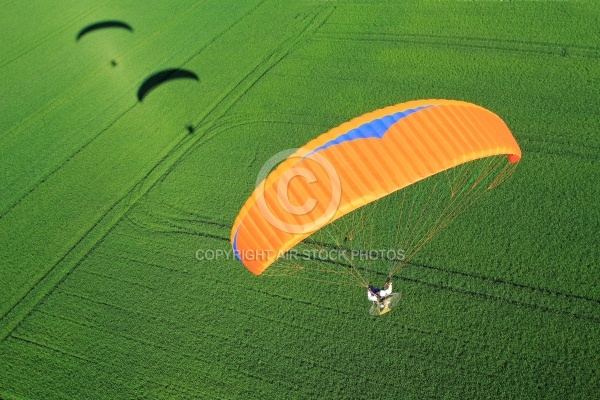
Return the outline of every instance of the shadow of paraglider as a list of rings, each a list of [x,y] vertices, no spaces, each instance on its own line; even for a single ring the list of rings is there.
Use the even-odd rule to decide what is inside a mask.
[[[166,82],[179,79],[189,79],[199,81],[198,75],[191,71],[183,69],[175,68],[173,69],[169,69],[158,72],[150,76],[143,81],[138,90],[137,95],[138,101],[142,102],[145,97],[153,90],[160,85]]]
[[[133,33],[133,28],[128,24],[126,22],[114,20],[106,20],[108,21],[103,21],[91,24],[85,27],[78,33],[76,37],[76,41],[78,41],[84,36],[89,33],[97,30],[113,28],[122,29],[126,30]]]
[[[116,20],[105,20],[107,21],[102,21],[91,24],[85,27],[79,31],[76,37],[76,42],[79,42],[81,38],[88,34],[99,30],[110,29],[120,29],[128,31],[133,32],[132,26],[125,22]],[[110,64],[113,68],[117,66],[117,61],[113,58],[110,62]]]

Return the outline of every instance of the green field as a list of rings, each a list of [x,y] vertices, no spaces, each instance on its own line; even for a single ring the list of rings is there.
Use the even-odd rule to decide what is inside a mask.
[[[597,2],[451,1],[182,0],[178,1],[34,1],[0,0],[0,399],[238,398],[242,399],[373,398],[410,399],[442,398],[597,399],[600,390],[600,6]],[[400,306],[385,316],[371,318],[363,289],[290,278],[255,277],[236,260],[197,260],[197,249],[230,249],[229,234],[236,215],[252,191],[262,163],[281,150],[300,146],[327,130],[360,114],[405,101],[430,98],[468,100],[493,111],[506,121],[523,150],[523,160],[509,181],[489,193],[426,246],[397,276],[393,285],[403,294]],[[187,69],[198,75],[199,81],[180,79],[160,85],[140,103],[135,95],[145,78],[169,67]],[[77,33],[94,22],[123,20],[134,29],[100,29],[76,40]]]

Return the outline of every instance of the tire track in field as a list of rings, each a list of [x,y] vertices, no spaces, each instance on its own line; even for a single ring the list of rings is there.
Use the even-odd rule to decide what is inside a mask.
[[[577,143],[572,141],[568,142],[563,142],[555,140],[541,139],[533,137],[529,137],[521,135],[519,139],[527,149],[528,152],[532,152],[569,158],[577,160],[583,160],[597,162],[600,158],[600,147],[581,143]]]
[[[600,317],[596,314],[577,312],[545,306],[534,302],[527,295],[519,294],[519,296],[525,300],[520,300],[512,299],[510,294],[505,296],[483,292],[472,289],[461,288],[453,285],[430,281],[423,279],[418,279],[413,277],[399,276],[396,279],[421,285],[452,292],[471,297],[507,304],[542,312],[558,315],[562,315],[577,319],[600,324]],[[595,309],[600,305],[600,301],[589,297],[583,296],[520,284],[497,279],[482,277],[479,283],[481,289],[481,284],[494,285],[499,288],[494,291],[503,291],[498,287],[503,286],[513,291],[517,291],[520,289],[526,290],[538,297],[555,300],[558,298],[566,299],[569,303],[581,303],[586,307]],[[469,276],[469,278],[478,278],[475,276],[439,267],[435,267],[435,270],[443,272],[450,275],[461,276]],[[387,275],[384,273],[374,273],[384,279]],[[423,267],[423,265],[409,262],[408,265],[413,266],[417,265]],[[545,300],[549,303],[552,301]]]
[[[405,264],[412,267],[444,274],[448,277],[456,277],[461,278],[461,283],[465,278],[472,281],[482,289],[484,285],[488,287],[489,292],[482,292],[470,289],[461,288],[456,285],[445,284],[406,276],[397,276],[397,279],[455,292],[466,295],[488,299],[559,315],[566,315],[578,319],[600,323],[600,299],[582,295],[509,281],[504,279],[491,277],[475,273],[460,271],[438,265],[428,264],[411,260]],[[531,297],[539,297],[548,303],[553,303],[557,298],[566,301],[563,309],[555,308],[536,303]],[[342,262],[313,259],[315,261],[324,262],[343,267],[350,268],[348,264]],[[590,313],[573,312],[567,309],[580,307],[591,308]],[[501,295],[496,292],[506,292],[507,289],[519,293],[520,300],[510,297],[518,297],[513,295]],[[383,279],[387,278],[387,273],[379,272],[371,272]],[[445,277],[441,275],[435,279],[439,280]]]
[[[284,113],[270,114],[265,112],[259,115],[252,113],[229,113],[215,122],[213,129],[225,131],[238,127],[247,125],[264,124],[262,123],[307,126],[314,126],[318,128],[331,127],[339,121],[343,121],[342,117],[335,117],[329,114],[314,114],[308,115],[304,114]],[[272,72],[269,76],[275,76],[282,75],[276,72]],[[332,123],[327,123],[328,119]]]
[[[201,117],[195,127],[196,135],[187,135],[169,151],[165,157],[161,160],[118,201],[112,205],[62,257],[0,318],[0,341],[9,336],[32,311],[36,304],[51,294],[53,290],[65,280],[74,269],[79,264],[96,248],[133,205],[172,171],[189,151],[216,137],[215,133],[208,133],[214,123],[223,115],[269,71],[278,63],[299,43],[312,33],[327,20],[333,11],[332,7],[319,7],[305,25],[299,27],[282,42],[238,82],[227,88],[222,97],[216,100]],[[244,14],[186,61],[182,67],[232,29],[268,0],[263,0]]]
[[[518,283],[508,281],[498,278],[493,278],[479,274],[459,271],[423,263],[412,261],[407,264],[414,266],[436,271],[440,271],[466,277],[498,284],[506,285],[522,289],[541,292],[547,295],[553,296],[573,298],[573,299],[582,300],[600,305],[600,300],[588,296],[573,294],[562,291],[557,291],[539,287],[530,286]]]
[[[112,253],[105,253],[99,249],[94,252],[94,256],[101,256],[105,258],[112,259],[118,258],[129,263],[133,263],[138,264],[145,266],[150,266],[159,269],[167,270],[167,271],[180,274],[188,274],[190,273],[186,270],[179,269],[164,265],[153,263],[147,261],[143,261],[130,257],[123,255]]]
[[[589,161],[594,163],[600,161],[600,156],[587,155],[579,152],[566,150],[551,150],[546,148],[533,146],[528,146],[526,150],[529,153],[535,153],[543,155],[552,156],[556,156],[560,158],[568,158],[574,160]]]
[[[337,307],[329,307],[324,305],[324,303],[313,303],[309,301],[301,300],[282,295],[264,291],[249,289],[265,296],[296,303],[315,308],[318,310],[326,310],[331,313],[345,314],[346,318],[356,320],[364,318],[350,311],[346,311]],[[276,324],[285,328],[293,325],[297,329],[318,333],[322,333],[315,329],[311,329],[309,325],[304,325],[288,320],[290,319],[275,318],[262,314],[248,312],[244,313],[256,319],[266,320],[269,324]],[[347,375],[347,369],[341,369],[334,365],[321,365],[315,355],[311,360],[305,355],[301,362],[312,367],[319,367],[327,371],[334,371],[341,375]],[[443,367],[452,367],[456,368],[456,365],[443,359],[434,358],[430,358],[420,353],[412,353],[412,357],[421,359],[431,364],[437,364]],[[360,350],[354,349],[354,354],[353,359],[367,359],[372,353],[370,349],[366,349]],[[347,340],[344,336],[337,334],[333,330],[333,333],[327,332],[337,344],[342,340],[346,342],[350,348],[353,344]],[[466,372],[475,372],[493,378],[499,378],[499,375],[485,371],[477,370],[468,370],[461,365],[458,368]],[[423,333],[422,329],[413,329],[403,325],[405,331]],[[469,342],[453,339],[454,342],[468,343]],[[359,377],[364,380],[360,373],[354,376],[355,379]],[[390,345],[388,349],[397,349]]]
[[[580,152],[590,151],[590,155],[600,156],[600,145],[596,144],[586,143],[585,141],[579,142],[574,142],[571,140],[562,140],[559,138],[565,136],[560,133],[544,133],[538,132],[540,136],[547,135],[545,136],[551,135],[555,138],[541,138],[536,135],[531,135],[531,131],[524,135],[520,135],[520,139],[534,142],[549,146],[570,148],[568,147],[575,147]],[[582,134],[577,135],[583,138]],[[568,134],[573,136],[573,133]]]
[[[214,125],[225,113],[236,102],[241,98],[264,76],[269,72],[278,64],[301,42],[309,36],[313,36],[315,31],[326,22],[333,12],[334,8],[322,6],[310,15],[302,20],[309,20],[304,24],[295,28],[298,30],[297,35],[289,35],[279,46],[274,49],[255,66],[253,70],[246,75],[239,83],[234,83],[230,89],[230,92],[217,101],[214,108],[223,107],[225,112],[217,114],[213,113],[204,113],[193,127],[198,128],[203,127],[207,130],[214,127]],[[198,53],[190,57],[188,62],[200,54]],[[255,8],[257,8],[268,0],[264,0]],[[212,135],[211,138],[215,137],[217,135]],[[235,93],[232,97],[229,95]]]
[[[155,287],[150,286],[142,283],[127,279],[122,278],[120,277],[116,277],[108,275],[95,271],[89,270],[88,270],[78,272],[80,273],[87,274],[93,276],[107,279],[114,280],[124,283],[128,285],[138,286],[147,290],[152,291],[156,291]]]
[[[470,37],[461,37],[438,35],[403,34],[360,32],[317,32],[314,40],[345,41],[383,43],[400,43],[444,47],[514,52],[526,53],[564,57],[574,57],[592,59],[600,59],[600,47],[585,46],[555,43],[536,41],[508,40]]]
[[[143,218],[135,217],[131,215],[127,215],[126,217],[129,222],[143,231],[155,233],[169,233],[195,235],[200,234],[219,240],[223,240],[223,237],[216,234],[212,234],[203,230],[198,230],[198,224],[220,228],[227,228],[227,225],[207,219],[199,218],[158,218],[146,219],[147,215]]]

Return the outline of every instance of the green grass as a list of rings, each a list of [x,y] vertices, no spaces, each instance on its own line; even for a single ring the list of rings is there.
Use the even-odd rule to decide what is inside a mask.
[[[600,8],[593,2],[344,2],[296,1],[285,5],[272,1],[145,3],[104,1],[29,5],[15,1],[0,1],[0,167],[0,398],[370,398],[593,398],[599,389],[600,291],[598,283],[600,244],[600,134],[599,86]],[[300,145],[352,117],[388,105],[419,98],[452,98],[478,103],[505,119],[523,149],[523,161],[509,181],[491,192],[427,245],[394,281],[403,298],[400,307],[382,318],[370,318],[364,290],[294,279],[255,277],[235,260],[195,260],[196,249],[229,249],[229,231],[264,162],[277,152]],[[166,83],[137,104],[135,94],[140,83],[155,71],[178,67],[196,72],[201,80]],[[134,32],[101,30],[75,42],[76,33],[87,24],[106,19],[122,19],[133,26]]]

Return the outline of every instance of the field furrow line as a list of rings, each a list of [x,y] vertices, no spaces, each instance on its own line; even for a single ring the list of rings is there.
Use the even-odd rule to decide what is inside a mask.
[[[557,309],[533,303],[526,302],[498,296],[472,290],[464,289],[440,283],[429,282],[424,280],[405,277],[400,277],[399,280],[405,281],[453,292],[468,296],[517,306],[523,308],[528,308],[536,311],[558,315],[564,315],[576,319],[600,324],[600,317],[593,315],[589,315],[581,313]]]
[[[573,135],[575,134],[563,135],[555,133],[551,136],[559,137],[563,136],[574,137],[581,137],[581,143],[577,140],[568,140],[568,141],[556,139],[541,138],[537,136],[532,136],[531,133],[525,135],[521,134],[519,139],[528,149],[532,148],[537,152],[542,153],[547,150],[550,154],[563,155],[566,157],[578,159],[585,159],[595,161],[599,160],[600,146],[592,143],[585,143],[584,135]],[[541,133],[540,131],[539,135],[548,136],[548,133]]]
[[[483,281],[493,284],[499,284],[512,287],[519,289],[523,289],[534,292],[537,292],[554,297],[564,297],[570,299],[581,300],[587,302],[593,303],[593,305],[600,305],[600,299],[596,299],[588,296],[574,294],[561,291],[551,290],[546,288],[531,286],[514,282],[512,282],[498,278],[494,278],[479,274],[459,271],[451,269],[415,261],[411,261],[406,264],[413,266],[433,270]]]
[[[185,270],[178,269],[168,266],[149,262],[145,260],[141,260],[128,257],[124,255],[113,253],[109,254],[99,249],[97,249],[94,253],[95,256],[100,256],[106,258],[114,259],[117,258],[129,262],[135,263],[146,266],[150,266],[155,268],[164,270],[175,273],[187,275],[189,272]]]
[[[78,301],[84,301],[112,309],[116,310],[133,318],[137,316],[149,322],[156,321],[160,321],[164,322],[166,326],[170,326],[181,332],[189,332],[194,335],[200,332],[207,335],[213,335],[222,339],[233,340],[228,336],[218,333],[208,325],[203,328],[198,326],[191,330],[189,324],[185,324],[182,320],[177,318],[173,319],[165,317],[158,313],[149,313],[130,309],[114,303],[97,299],[67,290],[60,289],[60,294],[78,299]],[[233,306],[229,303],[222,305],[218,305],[221,312],[229,312],[233,314],[247,316],[246,320],[251,320],[258,318],[268,321],[282,328],[289,327],[310,333],[315,336],[321,337],[325,335],[333,338],[340,337],[334,329],[326,330],[308,326],[287,319],[277,318],[247,310],[243,305]],[[323,309],[317,305],[312,303],[299,301],[287,298],[286,300],[293,301],[304,306],[308,304]],[[191,296],[183,296],[186,300],[193,304],[200,299]],[[267,292],[259,292],[260,295],[281,300],[282,299]],[[232,326],[231,332],[238,331],[240,327],[235,324],[235,322],[231,322]],[[204,315],[194,313],[196,319],[205,319]],[[206,309],[206,315],[211,315],[215,313],[215,310]],[[166,295],[176,295],[178,294],[170,291],[161,292]],[[229,331],[227,327],[227,321],[220,321],[226,325],[220,330]],[[245,290],[254,296],[258,292],[251,290]],[[40,312],[49,313],[42,308],[35,311]],[[338,310],[333,308],[327,308],[330,310]]]
[[[78,272],[81,273],[86,274],[111,280],[113,280],[125,283],[129,285],[139,286],[140,287],[146,289],[150,291],[154,291],[157,289],[154,287],[152,287],[142,283],[114,276],[107,275],[96,271],[88,270],[84,270],[86,271],[82,271]]]
[[[318,32],[318,34],[325,34],[338,33],[354,35],[364,35],[362,34],[375,35],[402,36],[415,37],[426,37],[434,39],[445,40],[477,41],[495,43],[506,43],[515,45],[536,46],[558,46],[560,47],[567,46],[583,50],[594,51],[600,51],[600,47],[596,46],[591,46],[553,42],[537,40],[531,40],[500,38],[449,35],[433,34],[402,33],[386,32],[378,32],[377,29],[390,27],[383,25],[369,25],[373,28],[373,32],[365,32],[347,31],[348,26],[356,27],[352,24],[336,23],[328,23],[326,27],[343,27],[338,31],[332,28],[332,32]]]
[[[534,143],[534,146],[528,144],[526,148],[527,152],[536,153],[543,155],[554,156],[571,159],[575,161],[579,160],[584,161],[597,162],[599,159],[598,155],[590,154],[581,151],[558,149],[550,149],[540,146],[536,146]]]
[[[600,48],[596,47],[529,41],[506,40],[430,35],[379,33],[331,32],[327,33],[317,32],[314,40],[345,41],[350,41],[382,43],[389,42],[452,48],[478,49],[485,50],[514,52],[566,57],[575,57],[593,59],[600,58]]]

